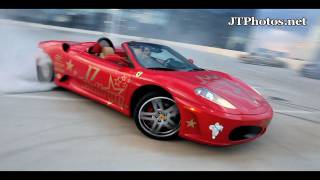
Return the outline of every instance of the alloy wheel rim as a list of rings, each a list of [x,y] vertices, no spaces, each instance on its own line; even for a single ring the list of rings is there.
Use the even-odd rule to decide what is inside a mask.
[[[175,101],[167,97],[155,97],[150,99],[143,103],[144,104],[140,107],[138,116],[141,127],[148,133],[154,136],[159,137],[166,137],[170,136],[174,134],[179,130],[180,124],[180,114],[175,102]]]

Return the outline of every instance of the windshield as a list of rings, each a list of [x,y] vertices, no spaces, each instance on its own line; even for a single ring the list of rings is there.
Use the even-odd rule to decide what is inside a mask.
[[[202,69],[189,62],[188,60],[177,52],[170,48],[166,46],[155,44],[148,43],[134,42],[129,42],[128,44],[135,57],[140,65],[148,69],[167,70],[178,70],[187,71],[202,70]]]

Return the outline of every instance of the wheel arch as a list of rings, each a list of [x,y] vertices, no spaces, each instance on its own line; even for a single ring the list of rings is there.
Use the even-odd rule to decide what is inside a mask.
[[[151,92],[157,92],[162,93],[167,96],[173,99],[173,97],[171,93],[166,89],[158,85],[145,85],[136,89],[133,93],[130,100],[130,116],[133,116],[133,113],[136,105],[141,97],[145,94]]]

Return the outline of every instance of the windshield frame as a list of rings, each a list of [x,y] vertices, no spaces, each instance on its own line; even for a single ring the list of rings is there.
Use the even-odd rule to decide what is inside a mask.
[[[159,69],[156,69],[159,67],[145,67],[145,66],[141,64],[139,59],[134,51],[133,46],[144,46],[142,45],[151,46],[157,46],[163,49],[164,49],[170,53],[174,56],[178,58],[182,63],[186,63],[189,67],[190,65],[190,69],[172,69],[170,70],[179,71],[188,71],[197,70],[201,70],[203,69],[199,67],[192,63],[190,63],[188,59],[176,51],[169,47],[164,45],[151,43],[143,42],[129,41],[131,42],[127,42],[127,44],[128,48],[135,59],[136,63],[144,69],[163,70],[166,70],[161,68],[160,66]]]

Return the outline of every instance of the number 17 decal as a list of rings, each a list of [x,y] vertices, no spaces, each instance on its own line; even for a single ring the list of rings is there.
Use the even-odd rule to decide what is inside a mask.
[[[94,71],[90,79],[92,81],[93,81],[98,73],[99,73],[100,69],[101,68],[94,67],[90,65],[89,66],[89,67],[87,71],[85,76],[85,80],[89,80],[89,76],[90,76],[92,70],[94,70]]]

